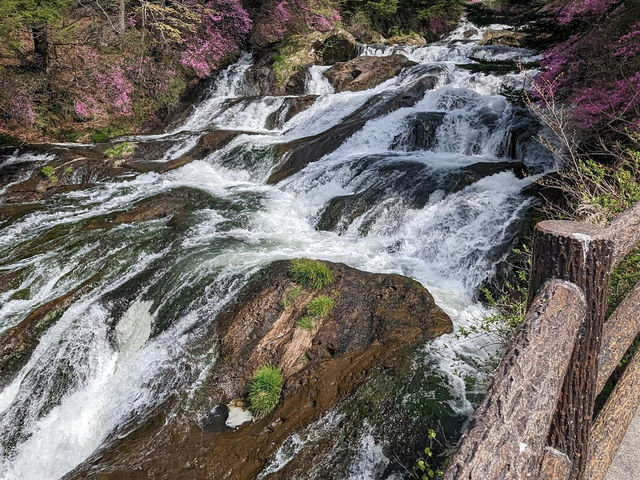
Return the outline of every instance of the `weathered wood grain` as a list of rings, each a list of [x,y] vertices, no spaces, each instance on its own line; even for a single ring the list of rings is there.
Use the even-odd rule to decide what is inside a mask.
[[[508,480],[537,478],[544,453],[547,431],[551,423],[555,406],[561,390],[577,334],[585,316],[586,304],[584,295],[580,288],[568,282],[554,280],[545,284],[536,297],[521,328],[498,368],[484,400],[474,414],[469,430],[464,434],[444,476],[444,480]]]
[[[635,354],[620,380],[593,424],[589,446],[589,452],[585,480],[602,480],[605,476],[627,431],[629,425],[635,413],[640,406],[640,355]]]
[[[632,343],[640,331],[640,284],[639,282],[628,295],[620,304],[605,323],[603,328],[602,341],[598,361],[597,392],[601,392],[605,385],[609,377],[613,372],[621,359]]]
[[[580,328],[567,373],[549,432],[548,445],[566,454],[574,462],[570,480],[582,480],[585,469],[591,423],[596,393],[598,358],[608,298],[609,275],[613,259],[613,245],[605,228],[589,224],[563,221],[544,221],[537,225],[534,236],[530,298],[534,297],[539,288],[549,279],[562,279],[573,283],[584,291],[587,306],[585,319]]]
[[[609,223],[606,229],[607,237],[614,242],[613,259],[613,266],[617,265],[620,261],[632,251],[640,242],[640,201],[632,207],[621,214]]]

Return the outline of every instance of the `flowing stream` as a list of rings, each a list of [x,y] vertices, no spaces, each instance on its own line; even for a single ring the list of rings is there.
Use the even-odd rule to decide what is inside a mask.
[[[0,478],[8,480],[57,479],[86,459],[112,435],[118,434],[175,391],[189,392],[216,351],[193,353],[199,338],[214,327],[216,314],[258,269],[276,259],[307,257],[341,262],[366,271],[403,273],[425,285],[459,328],[477,320],[483,310],[473,299],[481,282],[490,277],[513,243],[532,200],[525,192],[538,175],[552,168],[553,158],[534,139],[540,128],[526,110],[511,104],[502,94],[505,87],[522,88],[526,79],[520,72],[501,75],[474,73],[460,66],[480,60],[532,60],[534,52],[521,49],[478,45],[483,32],[464,37],[471,25],[465,22],[442,42],[422,47],[362,46],[360,54],[382,56],[400,52],[419,64],[366,91],[336,93],[323,75],[327,67],[311,67],[307,77],[307,94],[319,95],[310,107],[288,118],[296,97],[257,97],[245,74],[253,62],[249,53],[219,75],[208,96],[181,126],[163,135],[129,137],[134,144],[171,143],[154,161],[168,162],[191,150],[203,134],[216,130],[239,131],[231,143],[203,158],[166,173],[142,173],[102,182],[87,189],[58,194],[0,228],[0,272],[23,271],[19,284],[0,294],[0,332],[20,323],[35,308],[92,280],[42,335],[24,365],[0,391]],[[463,417],[471,413],[474,389],[465,382],[488,357],[481,339],[457,340],[449,334],[426,346],[421,361],[440,371],[449,392],[446,403],[452,412]],[[363,120],[346,138],[335,139],[337,148],[275,185],[265,182],[281,160],[274,152],[277,145],[326,132],[347,119]],[[109,229],[86,228],[90,221],[132,206],[135,202],[178,189],[194,196],[194,207],[175,225],[162,220],[121,224]],[[366,421],[357,432],[357,449],[348,456],[347,478],[382,478],[388,458],[381,452],[387,438]],[[288,440],[262,474],[279,469],[309,442],[341,424],[342,412],[331,412],[321,421]],[[415,88],[428,77],[437,81],[413,105],[372,111],[369,107]],[[0,159],[0,168],[12,162],[34,162],[39,168],[51,158],[21,151]]]

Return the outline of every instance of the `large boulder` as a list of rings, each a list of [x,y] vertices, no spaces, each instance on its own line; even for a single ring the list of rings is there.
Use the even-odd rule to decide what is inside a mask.
[[[190,397],[198,399],[199,421],[187,415],[171,415],[172,406],[165,404],[137,428],[124,437],[117,438],[72,473],[67,478],[153,478],[158,479],[188,478],[254,479],[283,441],[319,418],[357,390],[380,365],[389,370],[406,366],[407,355],[413,348],[452,329],[451,321],[435,303],[428,291],[417,282],[403,276],[362,272],[344,265],[325,262],[335,280],[318,289],[297,283],[290,270],[290,261],[278,261],[265,268],[250,281],[233,302],[218,316],[216,333],[200,340],[200,349],[204,352],[217,340],[217,360],[202,380],[198,391]],[[258,367],[266,364],[280,367],[284,386],[274,411],[252,421],[229,429],[230,413],[247,393],[252,376]],[[298,326],[310,301],[321,296],[330,297],[336,305],[309,330]]]
[[[520,32],[512,30],[503,30],[487,29],[484,34],[482,40],[478,43],[481,45],[500,45],[510,47],[526,47],[527,36],[524,32]]]
[[[403,55],[397,54],[382,57],[370,56],[361,56],[349,61],[337,63],[325,72],[326,77],[337,92],[348,91],[357,91],[366,90],[374,87],[387,80],[396,76],[405,68],[417,64]]]
[[[349,33],[343,30],[337,30],[322,41],[314,45],[322,65],[332,65],[339,62],[345,62],[354,59],[358,54],[358,45],[354,37]]]

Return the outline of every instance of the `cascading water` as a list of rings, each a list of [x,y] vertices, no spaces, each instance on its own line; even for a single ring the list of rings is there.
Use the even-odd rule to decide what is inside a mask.
[[[253,97],[244,77],[252,62],[249,54],[220,74],[209,96],[180,127],[165,135],[129,137],[132,142],[173,141],[158,163],[175,159],[194,146],[207,130],[234,130],[240,132],[228,145],[204,158],[167,173],[149,173],[100,183],[89,189],[57,195],[31,212],[0,225],[0,272],[21,271],[22,279],[0,295],[0,333],[21,322],[35,308],[87,284],[41,338],[20,369],[0,391],[0,479],[56,479],[73,469],[111,437],[120,434],[175,392],[189,392],[216,351],[198,352],[193,345],[215,326],[215,315],[258,268],[276,259],[307,257],[338,261],[367,271],[404,273],[426,285],[459,328],[482,314],[472,297],[480,283],[491,275],[517,234],[520,223],[532,200],[522,192],[536,177],[520,175],[522,162],[530,173],[538,174],[552,167],[552,158],[529,137],[535,121],[500,95],[501,88],[523,86],[524,75],[478,75],[458,66],[479,59],[531,61],[533,51],[478,46],[482,32],[463,40],[467,22],[440,43],[422,47],[361,47],[362,55],[387,55],[399,51],[420,64],[370,90],[335,94],[323,75],[326,67],[311,67],[307,80],[307,93],[320,95],[310,107],[288,119],[285,115],[295,97]],[[450,409],[466,416],[472,409],[464,379],[487,357],[478,340],[459,341],[445,335],[425,348],[423,360],[438,367],[448,383]],[[178,189],[192,193],[197,203],[178,230],[161,220],[122,224],[105,232],[88,227],[91,221],[153,196]],[[273,146],[323,133],[347,120],[357,126],[336,148],[274,186],[265,181],[280,165]],[[379,478],[388,462],[381,449],[385,439],[365,421],[356,450],[347,460],[346,477]],[[330,419],[287,441],[263,473],[279,470],[311,440],[339,427],[343,414],[332,411]],[[389,110],[375,106],[436,76],[436,84],[412,105]],[[10,162],[47,161],[27,154],[0,159],[0,168]],[[376,462],[367,462],[367,452],[376,452]]]

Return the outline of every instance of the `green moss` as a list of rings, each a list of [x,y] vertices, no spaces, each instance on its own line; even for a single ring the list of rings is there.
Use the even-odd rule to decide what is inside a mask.
[[[105,151],[104,154],[106,157],[113,158],[121,158],[125,156],[130,155],[134,150],[134,145],[129,142],[122,142]]]
[[[278,85],[284,85],[288,79],[303,67],[309,63],[309,53],[312,49],[312,45],[323,38],[323,35],[318,32],[312,32],[305,35],[293,35],[287,38],[277,46],[277,54],[273,56],[274,62],[272,66]]]
[[[306,287],[317,289],[327,286],[334,282],[334,277],[327,265],[323,262],[317,260],[305,259],[296,259],[291,262],[290,269],[291,274],[296,281],[298,283]]]
[[[283,382],[281,370],[275,366],[269,365],[261,365],[254,374],[251,381],[248,398],[249,402],[249,407],[254,415],[264,415],[272,411],[275,407],[279,400]]]
[[[95,143],[102,143],[107,141],[114,137],[124,135],[130,132],[127,127],[113,127],[109,126],[90,131],[89,134],[91,141]]]

